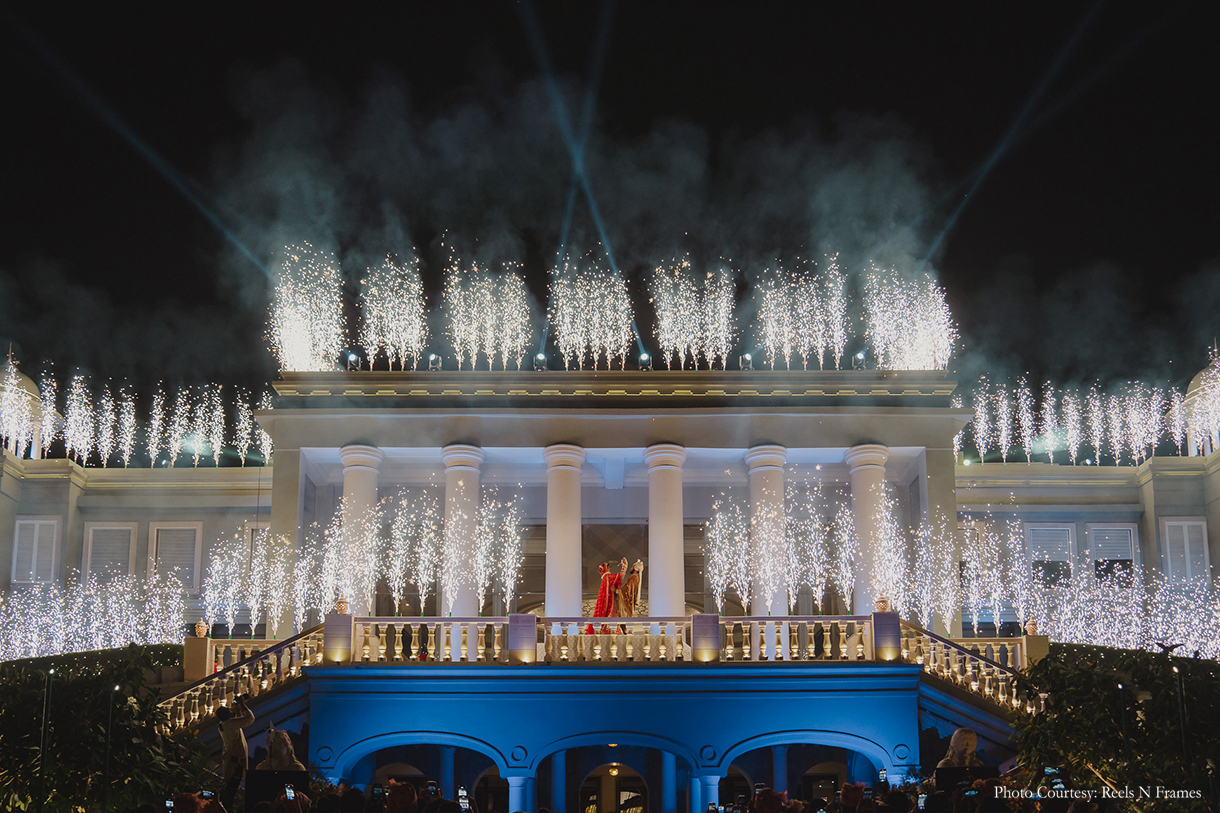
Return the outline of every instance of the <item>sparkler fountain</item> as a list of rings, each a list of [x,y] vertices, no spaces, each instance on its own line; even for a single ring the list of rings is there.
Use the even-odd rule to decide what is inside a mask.
[[[287,247],[274,290],[268,338],[281,369],[287,371],[323,371],[333,369],[344,342],[344,321],[342,313],[342,285],[340,276],[332,258],[314,250],[308,243]]]
[[[404,371],[409,361],[413,369],[417,369],[428,342],[428,328],[418,258],[413,257],[405,264],[397,263],[388,255],[382,265],[369,271],[361,281],[362,324],[360,334],[360,344],[364,349],[371,369],[375,359],[384,354],[391,370],[396,364]]]
[[[567,260],[562,267],[553,271],[551,276],[550,323],[566,368],[583,369],[587,358],[594,370],[603,361],[609,370],[614,360],[623,368],[634,337],[633,315],[625,282],[613,272]]]
[[[448,271],[444,291],[444,300],[449,315],[448,334],[457,354],[457,365],[460,370],[468,357],[472,369],[477,369],[481,355],[490,371],[498,356],[501,368],[507,370],[510,360],[518,371],[531,338],[528,294],[523,277],[509,267],[499,274],[492,274],[475,264],[464,267],[455,260]]]

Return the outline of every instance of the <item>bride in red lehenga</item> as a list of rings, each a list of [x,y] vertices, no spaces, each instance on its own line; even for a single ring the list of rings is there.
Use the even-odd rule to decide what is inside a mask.
[[[620,560],[620,570],[616,573],[611,571],[607,563],[599,564],[599,573],[601,577],[601,582],[597,600],[593,614],[594,618],[606,618],[617,617],[616,594],[627,571],[628,563],[625,557]],[[584,634],[594,634],[593,624],[588,624]],[[609,626],[603,624],[600,631],[604,634],[608,634],[611,630]]]

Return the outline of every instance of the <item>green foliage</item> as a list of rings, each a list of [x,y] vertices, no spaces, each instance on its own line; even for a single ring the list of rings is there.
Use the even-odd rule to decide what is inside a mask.
[[[1046,711],[1033,715],[1020,714],[1015,724],[1021,763],[1036,778],[1046,766],[1058,767],[1070,785],[1100,791],[1104,786],[1137,794],[1123,809],[1146,811],[1206,811],[1220,783],[1220,665],[1215,661],[1168,657],[1161,653],[1064,644],[1052,645],[1050,655],[1030,668],[1018,682],[1018,690],[1034,696],[1046,693]],[[1203,800],[1139,798],[1141,786],[1156,794],[1156,788],[1201,791]],[[1172,670],[1176,665],[1182,677],[1186,756],[1183,760],[1183,728],[1179,723],[1178,675]]]
[[[135,646],[94,659],[75,653],[71,666],[57,665],[50,681],[50,708],[45,759],[40,771],[39,746],[42,729],[42,711],[48,673],[22,662],[0,665],[0,810],[42,809],[47,811],[120,810],[146,803],[160,804],[172,792],[216,784],[214,779],[207,780],[204,765],[207,758],[188,732],[166,738],[157,730],[162,720],[157,691],[146,683],[146,675],[168,655],[159,648]],[[104,780],[108,718],[111,713],[109,783]]]

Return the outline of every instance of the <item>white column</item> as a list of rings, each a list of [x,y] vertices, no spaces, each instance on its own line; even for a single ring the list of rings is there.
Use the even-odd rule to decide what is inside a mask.
[[[880,444],[860,444],[845,451],[844,459],[849,467],[852,508],[860,555],[855,576],[855,585],[851,602],[853,615],[869,615],[875,611],[875,598],[872,583],[873,559],[873,549],[878,533],[878,522],[884,499],[885,464],[888,458],[888,447]]]
[[[582,615],[582,541],[581,466],[587,454],[583,448],[569,444],[554,444],[544,449],[547,473],[545,602],[546,615],[550,617],[577,617]]]
[[[644,450],[644,458],[649,470],[648,589],[649,614],[654,617],[685,616],[682,468],[687,453],[684,447],[669,442],[651,446]]]
[[[784,465],[788,451],[782,446],[770,444],[751,447],[744,455],[749,474],[752,549],[755,563],[762,562],[767,554],[762,548],[772,541],[775,552],[781,550],[784,537]],[[757,578],[752,586],[750,614],[756,616],[788,616],[788,596],[783,572],[777,572],[774,583],[770,590]]]
[[[483,450],[476,446],[465,444],[454,444],[442,448],[442,458],[445,468],[444,550],[441,558],[452,557],[467,574],[454,591],[451,611],[449,607],[449,598],[440,591],[437,608],[438,615],[445,616],[451,612],[454,617],[476,617],[481,609],[477,605],[477,593],[469,577],[469,571],[473,558],[474,541],[480,497],[479,481],[481,465],[485,457]]]
[[[361,524],[366,520],[377,505],[378,495],[378,475],[379,467],[384,458],[384,453],[376,447],[362,444],[353,444],[340,448],[339,454],[343,467],[343,489],[342,516],[344,529],[352,529],[356,534],[370,530],[361,528]],[[365,596],[352,595],[345,597],[349,600],[351,616],[365,616],[373,612]]]

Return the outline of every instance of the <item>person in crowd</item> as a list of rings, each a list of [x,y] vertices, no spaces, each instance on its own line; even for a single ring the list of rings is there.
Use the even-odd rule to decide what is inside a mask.
[[[311,806],[311,801],[309,797],[303,793],[299,792],[294,792],[294,799],[289,800],[285,793],[281,792],[271,807],[272,813],[309,813]]]
[[[216,716],[223,745],[221,758],[222,764],[222,776],[224,784],[220,794],[220,801],[227,808],[232,807],[238,789],[248,768],[248,748],[243,729],[254,722],[254,716],[247,706],[245,696],[239,694],[232,709],[225,705],[217,710]]]
[[[445,800],[439,795],[428,801],[423,810],[423,813],[438,813],[441,806]]]
[[[338,793],[331,791],[321,794],[316,806],[316,813],[339,813],[341,797]]]
[[[272,802],[264,800],[256,804],[251,808],[250,813],[272,813]]]
[[[442,800],[440,805],[437,809],[437,813],[463,813],[459,803],[457,801],[449,800]]]
[[[365,813],[366,809],[366,797],[365,792],[357,788],[349,788],[343,792],[340,802],[339,809],[340,813]]]
[[[957,728],[951,737],[949,750],[944,758],[938,763],[937,767],[974,767],[984,765],[976,754],[977,746],[977,734],[969,728]]]
[[[386,813],[415,813],[418,802],[418,796],[414,785],[407,783],[397,783],[391,782],[386,798]]]
[[[895,813],[910,813],[912,805],[909,796],[903,791],[898,789],[894,789],[885,794],[883,802],[885,810],[892,811]]]
[[[294,748],[290,735],[285,731],[272,729],[266,734],[268,757],[256,766],[255,770],[305,771],[306,767],[295,757]]]

